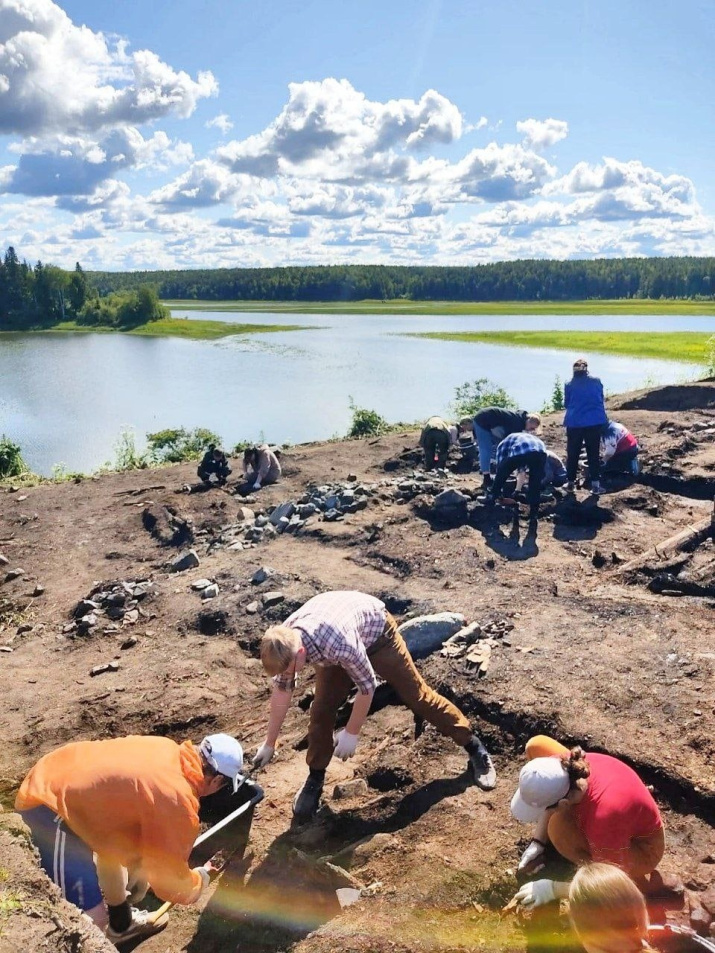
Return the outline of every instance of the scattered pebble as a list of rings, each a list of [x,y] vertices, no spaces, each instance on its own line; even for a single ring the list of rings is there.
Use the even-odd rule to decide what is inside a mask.
[[[112,661],[112,662],[101,664],[93,667],[89,672],[90,676],[94,677],[105,673],[118,671],[120,667],[119,663]]]

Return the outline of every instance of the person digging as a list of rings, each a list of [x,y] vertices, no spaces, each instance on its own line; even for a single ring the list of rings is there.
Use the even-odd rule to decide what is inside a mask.
[[[63,897],[81,909],[117,946],[157,933],[167,925],[166,915],[156,920],[151,913],[131,905],[143,899],[149,887],[160,900],[183,904],[195,904],[209,883],[211,874],[219,869],[209,861],[203,866],[190,869],[188,860],[199,829],[199,800],[230,784],[236,792],[244,763],[240,742],[227,734],[213,734],[196,746],[189,741],[178,744],[168,738],[137,736],[66,744],[42,757],[28,773],[17,794],[15,807],[30,829],[43,868],[61,890]]]
[[[266,738],[252,760],[255,767],[264,767],[272,758],[300,671],[309,663],[316,667],[315,695],[310,710],[307,759],[309,775],[293,801],[293,812],[297,821],[310,820],[318,810],[327,767],[333,755],[345,761],[355,754],[360,732],[369,712],[379,676],[392,686],[406,706],[466,750],[469,770],[475,783],[484,790],[494,789],[496,782],[496,772],[489,754],[462,711],[426,684],[416,667],[394,619],[379,599],[357,591],[332,591],[314,596],[283,623],[265,631],[261,644],[261,658],[265,671],[274,678]],[[335,718],[354,684],[358,691],[347,726],[334,736]]]

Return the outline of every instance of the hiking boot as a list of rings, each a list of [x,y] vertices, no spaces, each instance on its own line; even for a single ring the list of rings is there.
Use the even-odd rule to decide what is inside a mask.
[[[476,785],[483,790],[491,790],[495,788],[496,784],[496,771],[491,758],[481,741],[477,741],[468,752],[469,759],[468,764],[468,768]]]
[[[143,939],[160,932],[166,927],[169,917],[165,914],[155,921],[152,914],[148,911],[131,907],[132,919],[128,929],[121,931],[116,931],[110,926],[107,930],[107,938],[117,947],[134,940]]]
[[[309,775],[293,801],[293,814],[297,821],[305,821],[309,820],[317,813],[323,789],[323,781],[314,777]]]
[[[591,495],[597,497],[601,495],[603,491],[603,488],[601,484],[597,482],[593,482],[591,486],[590,491]]]

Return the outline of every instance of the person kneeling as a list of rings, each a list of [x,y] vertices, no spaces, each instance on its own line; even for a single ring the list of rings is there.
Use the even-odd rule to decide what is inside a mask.
[[[149,886],[160,900],[183,904],[195,904],[209,883],[212,863],[191,869],[187,863],[199,830],[198,799],[215,793],[228,783],[236,792],[244,757],[239,741],[226,734],[208,735],[198,747],[188,741],[178,744],[167,738],[137,736],[67,744],[45,755],[28,773],[17,794],[15,807],[29,827],[43,868],[60,888],[64,897],[87,914],[116,946],[159,931],[166,925],[166,917],[156,923],[148,912],[130,905],[143,899]]]
[[[601,474],[604,477],[620,474],[638,475],[639,470],[637,458],[640,449],[636,438],[629,432],[625,426],[614,421],[609,421],[602,429],[600,444],[600,454],[602,463]]]
[[[266,444],[251,447],[245,450],[243,458],[243,470],[245,483],[243,489],[244,491],[259,490],[262,486],[278,482],[282,474],[281,465],[276,452]]]
[[[202,459],[197,471],[199,478],[205,483],[210,483],[212,474],[216,476],[219,485],[225,485],[229,476],[232,472],[225,454],[221,449],[217,448],[211,444]]]
[[[484,790],[494,789],[496,774],[491,758],[466,717],[458,708],[427,685],[416,667],[394,619],[380,600],[358,591],[335,591],[316,595],[289,617],[283,625],[270,628],[264,634],[261,645],[261,659],[265,670],[273,679],[267,736],[253,759],[254,766],[263,766],[271,760],[295,688],[297,676],[308,662],[316,666],[315,695],[310,710],[307,757],[309,775],[293,802],[293,812],[298,820],[308,820],[317,812],[324,783],[326,769],[333,755],[345,761],[354,755],[362,727],[368,715],[379,677],[391,685],[406,706],[467,751],[469,769],[475,783]],[[333,735],[338,710],[348,697],[354,683],[357,693],[346,728]]]

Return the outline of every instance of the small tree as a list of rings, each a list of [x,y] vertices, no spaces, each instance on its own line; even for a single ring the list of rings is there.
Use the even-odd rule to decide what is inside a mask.
[[[370,436],[377,436],[386,432],[389,428],[387,421],[381,416],[376,411],[358,407],[350,397],[350,408],[352,415],[351,425],[347,433],[347,438],[356,438]]]
[[[706,364],[707,376],[711,378],[715,376],[715,334],[709,337],[706,341]]]
[[[473,416],[482,408],[490,406],[496,406],[508,409],[516,409],[516,403],[504,389],[487,378],[480,378],[470,382],[466,382],[455,389],[455,398],[452,404],[452,408],[457,418]]]
[[[542,408],[542,413],[552,413],[564,410],[564,392],[562,382],[559,376],[556,376],[553,387],[552,393],[550,399],[546,401]]]
[[[20,445],[16,444],[3,434],[0,438],[0,479],[4,479],[22,475],[28,471],[28,467],[22,457]]]

